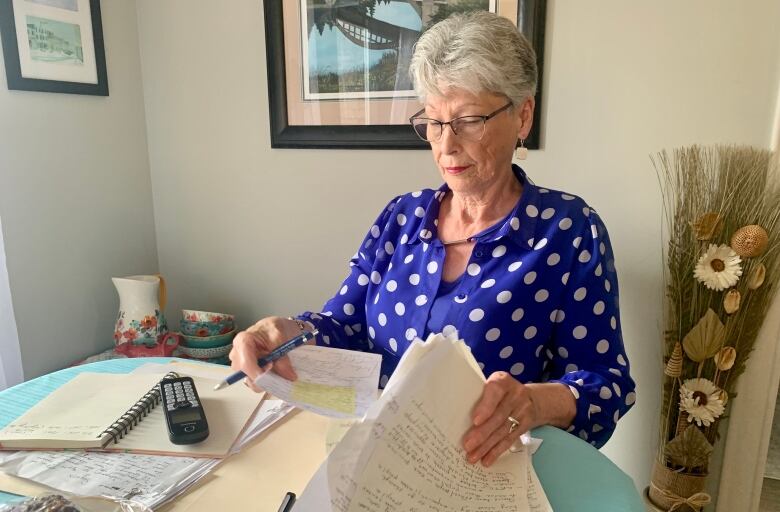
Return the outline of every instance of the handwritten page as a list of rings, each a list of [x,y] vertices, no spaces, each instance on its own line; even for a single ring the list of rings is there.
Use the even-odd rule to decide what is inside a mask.
[[[217,464],[218,460],[183,457],[171,457],[147,455],[107,453],[69,452],[15,452],[0,459],[0,468],[3,472],[35,481],[56,489],[82,495],[102,495],[120,498],[132,497],[139,501],[142,494],[146,500],[153,500],[175,482],[182,480],[195,471],[203,471]]]
[[[527,492],[527,450],[504,454],[489,468],[467,463],[462,445],[462,437],[471,424],[470,411],[482,394],[484,377],[476,364],[467,359],[473,357],[462,343],[439,336],[409,348],[421,351],[402,359],[398,368],[403,376],[387,386],[384,393],[368,411],[364,419],[350,428],[308,484],[296,506],[296,512],[319,512],[325,510],[322,503],[330,504],[330,510],[340,512],[375,510],[398,512],[413,510],[440,512],[455,510],[466,512],[527,512],[529,508]]]
[[[527,467],[528,479],[527,478],[529,508],[530,512],[554,512],[550,503],[545,493],[539,480],[538,476],[534,470],[530,460],[530,452],[529,454],[529,459],[527,463]]]
[[[349,429],[359,420],[353,418],[345,419],[334,419],[329,422],[327,429],[325,438],[326,448],[326,453],[330,453],[341,440]]]
[[[409,407],[404,410],[402,420],[385,432],[372,457],[378,464],[369,464],[362,483],[348,510],[394,510],[403,511],[416,509],[438,512],[461,510],[465,512],[519,510],[518,503],[522,503],[523,486],[518,484],[522,475],[526,473],[523,466],[527,460],[525,456],[514,456],[518,464],[509,470],[488,470],[480,464],[468,464],[458,436],[454,439],[447,435],[432,417],[429,404],[413,399]]]
[[[272,372],[265,373],[256,380],[256,385],[275,396],[301,408],[326,416],[341,418],[362,416],[375,400],[379,379],[381,356],[377,354],[306,345],[290,352],[289,357],[298,377],[293,383]]]

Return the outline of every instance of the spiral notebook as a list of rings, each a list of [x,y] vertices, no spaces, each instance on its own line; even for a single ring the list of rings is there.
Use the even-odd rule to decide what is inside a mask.
[[[221,458],[227,455],[261,402],[262,395],[254,393],[244,386],[233,386],[216,392],[212,389],[218,381],[197,376],[193,377],[209,424],[210,435],[204,442],[190,445],[177,445],[170,442],[162,408],[157,406],[160,401],[159,381],[166,376],[174,377],[178,374],[126,374],[80,373],[0,431],[0,449],[82,449]]]

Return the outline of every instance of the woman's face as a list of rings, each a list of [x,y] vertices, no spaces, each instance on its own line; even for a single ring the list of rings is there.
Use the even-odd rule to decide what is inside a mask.
[[[471,195],[480,195],[501,182],[499,178],[511,172],[511,161],[518,138],[527,138],[531,126],[534,104],[533,99],[528,99],[523,105],[510,107],[486,121],[484,134],[480,141],[473,141],[461,136],[455,135],[449,126],[445,126],[440,139],[430,143],[435,161],[444,180],[453,192]],[[458,117],[488,115],[506,105],[509,100],[504,96],[491,93],[482,93],[475,95],[459,88],[446,88],[441,96],[429,96],[426,100],[424,116],[446,122]]]

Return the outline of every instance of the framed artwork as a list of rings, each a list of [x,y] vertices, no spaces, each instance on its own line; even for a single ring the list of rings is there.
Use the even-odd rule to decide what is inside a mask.
[[[414,44],[424,30],[453,13],[476,10],[490,10],[508,18],[517,25],[533,45],[537,55],[539,75],[534,124],[526,146],[533,149],[539,147],[542,72],[546,0],[264,0],[271,137],[272,148],[428,149],[430,144],[418,139],[407,120],[422,107],[414,94],[408,71]]]
[[[100,0],[0,0],[0,26],[8,89],[17,90],[108,96],[108,86],[100,7]]]

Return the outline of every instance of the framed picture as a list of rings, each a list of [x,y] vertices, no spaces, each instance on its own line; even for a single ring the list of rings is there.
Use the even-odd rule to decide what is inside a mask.
[[[533,129],[525,145],[533,149],[539,147],[542,72],[546,0],[264,0],[271,137],[272,148],[405,149],[429,148],[429,144],[418,139],[407,120],[421,108],[408,77],[408,68],[414,44],[424,30],[452,13],[474,10],[490,10],[513,21],[534,46],[538,59],[539,80]]]
[[[19,90],[109,96],[100,7],[100,0],[0,0],[0,25],[8,89]]]

